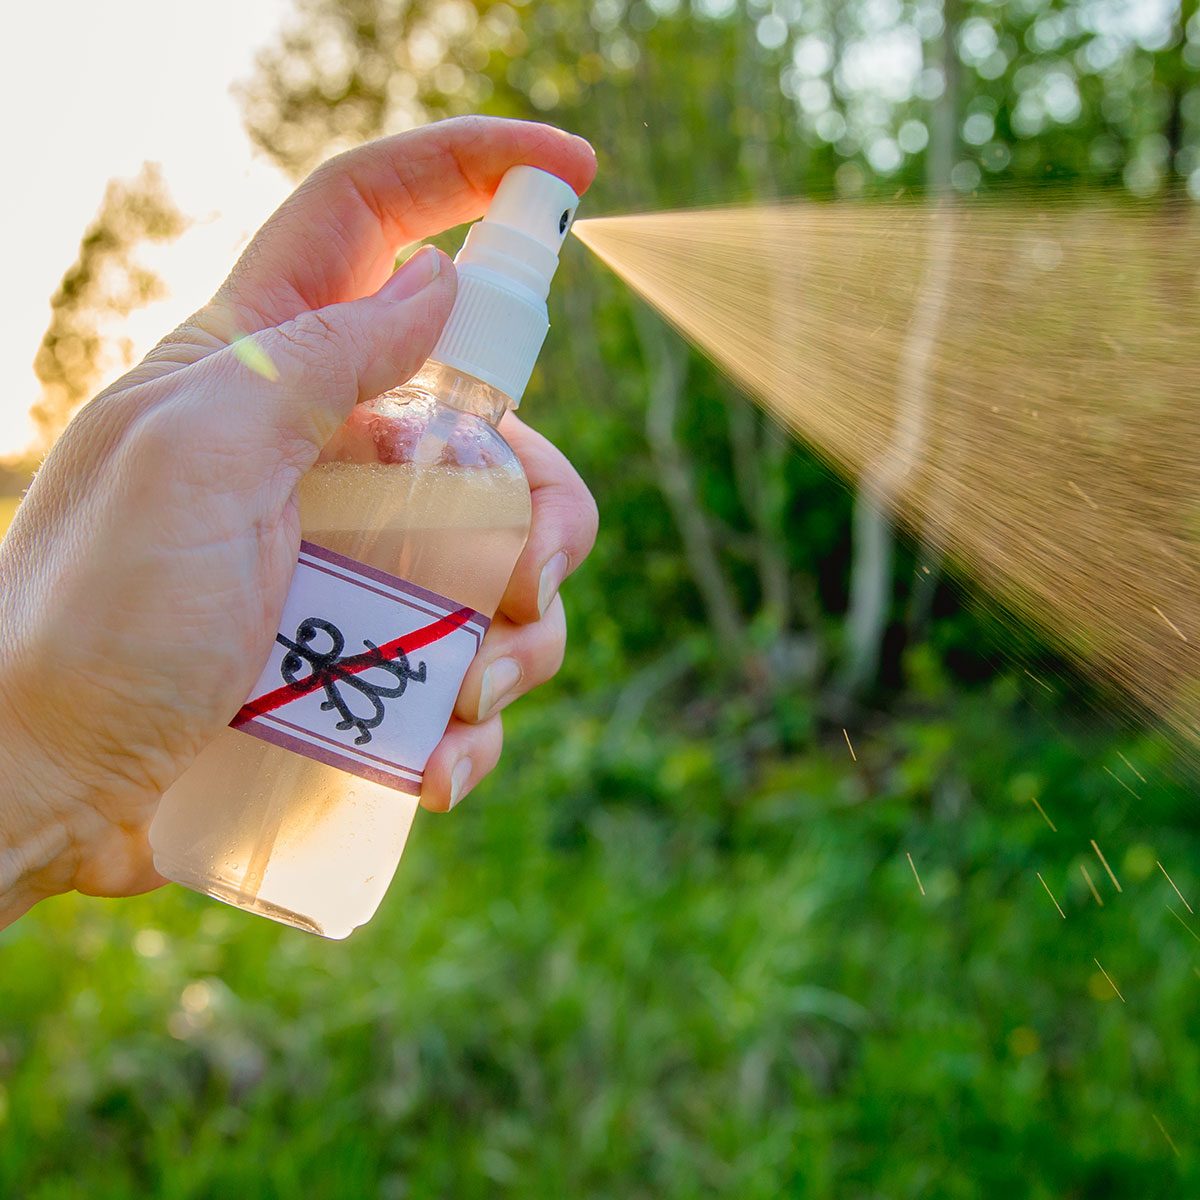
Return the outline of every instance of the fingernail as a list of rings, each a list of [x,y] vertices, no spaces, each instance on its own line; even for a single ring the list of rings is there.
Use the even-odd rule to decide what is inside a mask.
[[[414,296],[437,278],[441,269],[441,257],[434,246],[426,246],[416,253],[394,272],[378,291],[377,296],[390,301],[399,301],[408,299]]]
[[[568,560],[565,551],[560,551],[545,564],[540,574],[538,592],[538,607],[540,615],[544,615],[560,586],[567,572]]]
[[[513,658],[503,657],[490,664],[485,670],[481,684],[478,717],[481,721],[491,714],[521,680],[522,672],[520,665]]]
[[[450,791],[449,808],[453,809],[465,793],[472,769],[471,759],[465,756],[458,761],[452,771]]]

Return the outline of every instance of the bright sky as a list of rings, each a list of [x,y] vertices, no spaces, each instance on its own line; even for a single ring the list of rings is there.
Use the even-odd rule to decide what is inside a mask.
[[[4,240],[0,351],[0,457],[22,449],[34,433],[26,413],[40,392],[30,364],[49,319],[49,298],[76,254],[81,233],[97,211],[109,178],[134,176],[146,160],[159,162],[174,201],[196,224],[175,243],[140,255],[168,284],[170,297],[132,315],[120,334],[131,337],[139,355],[209,296],[247,238],[291,188],[280,173],[252,151],[229,87],[249,74],[256,49],[270,43],[293,6],[292,0],[208,0],[201,6],[152,0],[62,0],[5,4],[0,34],[0,111],[7,113],[4,184],[0,197],[0,236]]]

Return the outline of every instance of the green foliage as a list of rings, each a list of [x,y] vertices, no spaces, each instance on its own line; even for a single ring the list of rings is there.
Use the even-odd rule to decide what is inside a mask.
[[[323,943],[176,890],[122,903],[66,898],[50,902],[0,938],[6,968],[0,1193],[35,1200],[76,1194],[85,1181],[88,1196],[387,1196],[838,1197],[1186,1195],[1200,1180],[1190,1134],[1200,1113],[1200,1052],[1192,1042],[1197,944],[1166,909],[1183,910],[1154,864],[1160,857],[1192,895],[1200,829],[1186,784],[1161,780],[1162,744],[1094,728],[1057,730],[1005,678],[954,705],[916,697],[874,732],[855,733],[856,764],[838,731],[757,769],[748,785],[730,735],[679,734],[675,687],[618,737],[626,691],[546,696],[515,714],[501,771],[454,819],[422,818],[382,914],[344,944]],[[1110,782],[1117,747],[1155,783],[1150,812]],[[1087,842],[1096,837],[1125,888],[1116,895]],[[1089,866],[1106,906],[1095,907],[1079,866]],[[1040,870],[1068,917],[1061,919],[1035,877]],[[590,645],[575,656],[600,667],[608,652]],[[1185,1155],[1176,1160],[1154,1121],[1156,1114]],[[1096,957],[1123,991],[1123,1005],[1094,967]],[[1029,801],[1036,794],[1059,829],[1053,834]]]
[[[51,301],[52,317],[33,362],[44,395],[31,411],[47,444],[53,441],[79,406],[91,397],[103,372],[108,368],[106,324],[157,298],[163,289],[159,277],[136,261],[136,251],[141,242],[170,240],[183,232],[186,222],[168,196],[157,165],[145,164],[136,179],[110,181],[98,214],[83,234],[75,263],[66,271]]]
[[[911,619],[915,551],[897,553],[882,672],[870,705],[836,718],[831,693],[849,587],[851,493],[815,456],[783,435],[572,246],[552,295],[553,330],[523,411],[570,453],[598,496],[604,527],[594,556],[566,591],[573,641],[560,679],[510,713],[502,767],[451,819],[422,818],[381,916],[342,945],[322,943],[176,890],[125,903],[58,898],[0,936],[6,975],[0,1038],[0,1194],[40,1200],[71,1196],[514,1196],[815,1198],[1184,1196],[1199,1185],[1200,1056],[1192,1038],[1200,977],[1200,930],[1155,865],[1160,859],[1189,899],[1200,900],[1195,775],[1164,740],[1100,716],[1115,699],[1086,692],[1037,637],[943,581],[924,627]],[[1179,20],[1124,37],[1101,0],[768,6],[563,0],[542,4],[301,0],[297,23],[244,86],[248,130],[265,152],[296,174],[338,147],[427,117],[467,110],[549,118],[595,139],[602,169],[586,213],[779,196],[887,196],[940,180],[929,158],[940,146],[955,188],[1124,187],[1146,194],[1197,169],[1196,46]],[[917,90],[889,96],[854,56],[892,28],[916,40]],[[721,579],[705,579],[679,533],[688,519],[713,551]],[[1088,843],[1095,838],[1124,887],[1118,895]],[[770,600],[772,569],[787,580],[784,610]],[[714,632],[720,602],[732,613],[734,639]]]

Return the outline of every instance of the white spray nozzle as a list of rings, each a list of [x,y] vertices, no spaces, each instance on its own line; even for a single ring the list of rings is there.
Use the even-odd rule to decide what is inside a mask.
[[[485,224],[508,227],[536,241],[556,255],[564,240],[578,204],[578,198],[571,188],[560,179],[544,171],[528,166],[517,166],[509,170],[504,176],[483,219]]]
[[[563,243],[578,205],[578,196],[560,179],[535,167],[517,166],[506,172],[484,218],[472,226],[455,261],[458,274],[458,292],[455,305],[431,358],[486,382],[508,396],[517,407],[550,326],[545,301]]]

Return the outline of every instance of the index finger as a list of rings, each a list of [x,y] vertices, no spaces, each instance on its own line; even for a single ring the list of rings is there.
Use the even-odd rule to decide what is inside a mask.
[[[468,117],[449,120],[368,143],[337,156],[318,167],[259,230],[214,299],[224,318],[241,334],[273,327],[304,312],[374,293],[391,273],[396,249],[482,215],[502,176],[513,165],[533,165],[558,176],[578,193],[585,192],[595,174],[595,155],[587,141],[547,125],[499,118]]]

